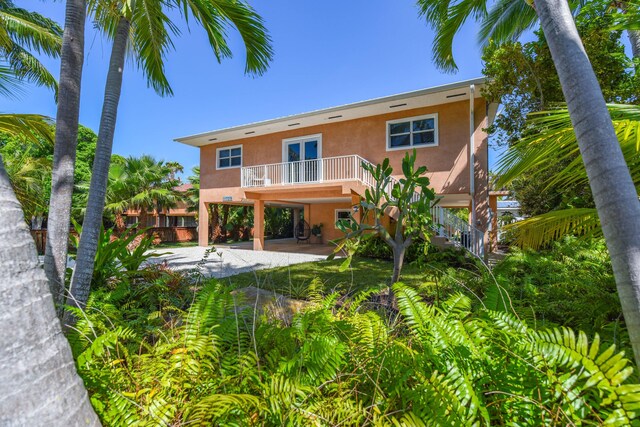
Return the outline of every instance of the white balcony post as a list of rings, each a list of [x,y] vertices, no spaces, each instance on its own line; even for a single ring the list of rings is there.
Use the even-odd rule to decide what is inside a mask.
[[[356,180],[360,180],[359,177],[358,157],[354,155],[353,160],[353,173],[354,177]]]

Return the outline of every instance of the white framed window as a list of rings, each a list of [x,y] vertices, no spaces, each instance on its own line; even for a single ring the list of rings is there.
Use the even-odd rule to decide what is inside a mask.
[[[238,168],[242,166],[242,145],[233,146],[220,148],[216,149],[216,168],[219,169]]]
[[[338,229],[337,225],[338,221],[343,220],[350,220],[351,218],[351,209],[335,209],[335,217],[334,226],[337,230]]]
[[[386,151],[403,150],[413,148],[432,147],[438,145],[438,114],[431,114],[422,116],[398,119],[386,122],[387,130],[387,140]]]

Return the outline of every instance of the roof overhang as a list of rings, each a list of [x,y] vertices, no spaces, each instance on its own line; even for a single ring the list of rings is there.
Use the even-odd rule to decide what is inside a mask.
[[[469,85],[475,85],[477,89],[483,86],[487,82],[486,78],[477,78],[440,86],[379,98],[354,103],[325,109],[227,128],[212,131],[178,138],[174,140],[184,144],[198,147],[274,133],[324,124],[351,120],[366,117],[419,108],[434,105],[456,102],[469,99]],[[480,89],[475,91],[475,98],[481,98]]]

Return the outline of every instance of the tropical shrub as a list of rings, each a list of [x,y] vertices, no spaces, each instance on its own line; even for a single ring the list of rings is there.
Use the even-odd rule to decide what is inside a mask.
[[[363,257],[389,260],[393,260],[393,254],[391,248],[378,235],[369,239],[362,241],[356,250],[355,255]],[[419,259],[424,259],[426,254],[431,253],[435,251],[428,242],[422,239],[416,239],[407,249],[405,256],[405,262],[413,262]]]
[[[629,343],[618,297],[610,259],[603,240],[597,239],[583,241],[574,237],[565,237],[561,241],[555,242],[550,250],[544,251],[522,250],[514,248],[509,256],[494,268],[493,273],[498,283],[509,292],[514,309],[533,324],[541,328],[552,327],[560,325],[582,330],[592,337],[597,332],[605,342],[613,343],[622,348],[628,348]]]
[[[150,251],[154,243],[154,237],[146,235],[147,229],[132,229],[120,236],[116,236],[113,229],[103,229],[100,234],[95,260],[92,282],[93,288],[103,286],[114,279],[126,280],[127,275],[136,274],[142,264],[149,259],[166,253]],[[74,227],[77,233],[70,236],[72,246],[77,249],[82,231],[82,226],[74,221]]]
[[[337,294],[311,296],[309,308],[293,318],[291,325],[262,319],[237,311],[232,297],[221,283],[211,282],[198,292],[193,305],[176,321],[145,331],[104,320],[114,313],[94,306],[95,298],[71,338],[74,354],[96,409],[105,425],[201,425],[310,426],[501,425],[634,425],[640,394],[640,386],[629,382],[634,369],[615,347],[603,348],[597,336],[590,340],[584,333],[575,333],[567,327],[538,331],[511,312],[486,310],[474,311],[470,299],[458,292],[439,305],[425,303],[417,292],[399,283],[394,286],[401,316],[390,324],[386,315],[366,310],[362,304],[371,292],[365,292],[336,308]]]

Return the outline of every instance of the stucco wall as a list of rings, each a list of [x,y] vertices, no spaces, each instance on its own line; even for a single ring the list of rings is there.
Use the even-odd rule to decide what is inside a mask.
[[[439,145],[435,147],[427,147],[417,148],[418,164],[427,166],[432,185],[439,194],[458,194],[469,193],[468,151],[469,133],[469,100],[459,102],[392,113],[359,119],[304,128],[205,146],[200,149],[201,181],[201,189],[225,188],[225,194],[236,194],[231,188],[240,186],[240,168],[216,170],[216,149],[241,144],[243,148],[243,166],[250,166],[282,162],[283,139],[306,136],[316,134],[322,134],[322,157],[328,157],[358,154],[373,163],[378,163],[388,156],[395,171],[400,172],[401,160],[406,151],[386,151],[386,122],[390,120],[438,113],[438,123]],[[486,110],[484,99],[475,99],[477,123],[483,120]]]
[[[314,204],[310,205],[310,218],[305,220],[311,225],[323,223],[322,236],[323,243],[329,242],[329,241],[343,236],[343,233],[339,230],[335,228],[335,209],[350,209],[352,204],[346,203],[324,203],[320,204]],[[312,238],[312,242],[314,242],[315,238]]]

